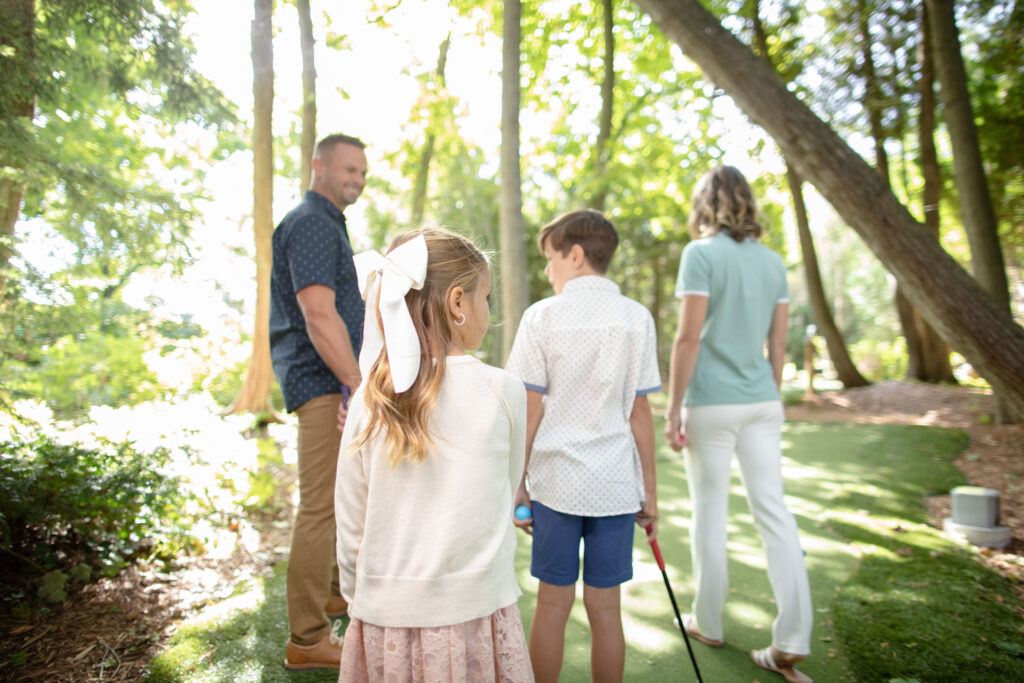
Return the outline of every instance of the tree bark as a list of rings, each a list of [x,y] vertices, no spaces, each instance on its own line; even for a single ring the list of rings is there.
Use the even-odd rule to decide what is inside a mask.
[[[874,142],[875,160],[875,167],[889,189],[892,187],[888,156],[885,146],[887,136],[883,123],[884,105],[872,51],[873,43],[870,28],[870,18],[873,8],[864,0],[860,0],[857,5],[859,38],[862,47],[860,71],[864,81],[864,96],[863,105],[868,117],[870,134]],[[922,340],[916,322],[918,315],[897,284],[895,288],[894,303],[906,343],[908,359],[907,376],[923,379]]]
[[[0,0],[0,16],[4,17],[0,28],[0,46],[11,50],[10,55],[3,60],[8,63],[1,95],[0,112],[13,121],[18,119],[31,120],[35,110],[34,70],[35,66],[35,0]],[[0,302],[4,297],[7,268],[12,252],[14,229],[19,216],[25,187],[16,174],[0,176]],[[0,168],[20,169],[22,165],[17,159],[2,157],[0,161]]]
[[[997,231],[997,223],[984,170],[960,48],[953,0],[926,0],[933,58],[940,89],[943,111],[953,151],[955,183],[959,194],[962,219],[970,248],[973,273],[980,285],[1000,308],[1010,309],[1008,285],[1003,257]]]
[[[301,113],[302,126],[300,148],[300,197],[309,188],[311,179],[311,161],[315,150],[317,113],[316,96],[316,78],[313,29],[311,17],[310,0],[297,0],[296,5],[298,13],[302,59],[302,73],[303,101]]]
[[[429,172],[436,141],[436,135],[433,128],[438,124],[431,116],[428,120],[423,152],[417,169],[412,196],[410,222],[412,226],[418,226],[423,222],[428,191]],[[446,83],[445,74],[447,55],[450,45],[450,35],[440,45],[436,72],[436,76],[442,94]]]
[[[602,104],[599,121],[599,131],[594,152],[594,193],[588,203],[589,208],[603,212],[607,196],[607,187],[605,175],[612,131],[615,80],[614,61],[615,50],[614,31],[613,0],[602,0],[604,23],[604,54],[603,77],[601,88],[601,96]]]
[[[924,225],[938,242],[940,234],[940,218],[939,207],[942,189],[940,168],[934,139],[935,117],[934,69],[926,6],[922,2],[921,11],[921,41],[919,46],[920,86],[919,144],[921,156],[920,164],[924,185],[922,194]],[[950,351],[946,343],[916,310],[914,320],[921,340],[922,372],[921,380],[935,382],[956,382],[949,357]]]
[[[838,376],[845,387],[867,386],[871,383],[859,371],[849,354],[844,340],[835,322],[825,294],[802,191],[802,179],[787,161],[787,182],[791,193],[797,225],[809,301],[816,326],[825,339],[829,354]],[[761,58],[774,69],[774,64],[768,49],[767,38],[760,16],[758,0],[754,0],[752,7],[752,20],[755,45]],[[813,368],[806,368],[810,373]]]
[[[269,400],[273,379],[269,345],[269,326],[272,217],[273,159],[272,111],[273,103],[272,0],[255,0],[255,15],[252,23],[251,54],[253,69],[254,119],[253,129],[254,189],[254,231],[257,273],[257,292],[252,351],[246,378],[238,396],[226,412],[230,414],[248,412],[273,416]]]
[[[503,7],[503,44],[500,209],[499,219],[500,235],[503,324],[501,361],[503,365],[510,351],[520,319],[529,302],[525,231],[525,225],[522,213],[521,176],[519,141],[521,10],[521,0],[505,0]]]
[[[864,0],[859,0],[858,5],[858,28],[862,47],[861,60],[861,74],[864,79],[864,107],[869,119],[869,130],[874,143],[876,170],[885,181],[887,186],[891,187],[888,155],[885,147],[886,135],[883,123],[883,104],[872,51],[873,43],[870,30],[870,15],[873,8]]]
[[[939,83],[944,115],[953,151],[955,183],[959,194],[962,220],[970,248],[973,276],[999,308],[1012,315],[1007,277],[998,232],[997,223],[981,155],[960,47],[953,0],[926,0],[934,63]],[[1016,422],[1024,419],[1024,406],[1015,406],[1014,401],[995,388],[997,422]]]
[[[926,228],[916,221],[866,162],[789,91],[772,69],[720,25],[716,18],[696,0],[637,0],[639,6],[651,15],[656,24],[727,93],[753,122],[761,126],[774,138],[784,154],[802,176],[812,182],[906,290],[906,295],[953,347],[959,350],[1019,415],[1024,413],[1024,330],[1013,321],[1006,307],[998,306],[971,277],[940,246]]]
[[[802,192],[802,180],[792,165],[787,162],[787,181],[793,200],[809,301],[813,317],[819,333],[824,337],[829,355],[838,377],[845,387],[850,388],[870,385],[869,381],[862,375],[850,356],[844,340],[835,322],[825,294]]]

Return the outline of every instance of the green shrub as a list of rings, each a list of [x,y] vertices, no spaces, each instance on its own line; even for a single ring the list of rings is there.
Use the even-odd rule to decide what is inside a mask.
[[[140,555],[168,559],[194,543],[187,531],[192,521],[183,516],[184,496],[180,491],[178,478],[162,473],[170,453],[162,449],[152,453],[140,453],[129,443],[106,443],[97,448],[62,444],[41,436],[36,441],[0,441],[0,546],[6,554],[22,558],[39,570],[68,570],[72,580],[80,580],[92,573],[83,564],[94,566],[107,575],[115,575],[126,562]]]

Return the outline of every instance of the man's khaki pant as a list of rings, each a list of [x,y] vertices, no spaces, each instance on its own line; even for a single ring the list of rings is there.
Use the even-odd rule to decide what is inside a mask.
[[[297,447],[300,501],[294,522],[287,576],[287,605],[291,638],[297,645],[315,645],[329,633],[330,623],[325,611],[325,606],[330,596],[339,594],[336,558],[336,532],[334,502],[335,480],[341,435],[337,428],[337,415],[342,394],[328,394],[307,401],[295,411],[299,420]]]

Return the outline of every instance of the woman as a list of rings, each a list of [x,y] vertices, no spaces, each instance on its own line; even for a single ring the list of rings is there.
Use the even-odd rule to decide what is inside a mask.
[[[779,612],[773,624],[771,646],[750,653],[756,665],[783,675],[787,681],[811,681],[793,666],[808,656],[813,618],[808,580],[795,520],[784,504],[781,468],[781,426],[784,415],[779,393],[788,319],[788,292],[785,269],[780,256],[757,241],[764,231],[756,218],[756,206],[749,184],[737,169],[725,165],[710,172],[699,182],[693,197],[689,227],[694,238],[684,250],[676,290],[682,302],[671,359],[666,438],[673,450],[684,450],[692,504],[691,545],[696,587],[692,613],[684,616],[682,627],[697,640],[715,648],[724,645],[722,615],[728,592],[726,533],[731,459],[736,453],[750,508],[764,544],[768,573]]]

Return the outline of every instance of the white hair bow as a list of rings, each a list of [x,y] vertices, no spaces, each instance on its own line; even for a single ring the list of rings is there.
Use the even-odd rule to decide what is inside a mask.
[[[367,303],[364,324],[363,340],[359,361],[362,376],[367,377],[382,348],[386,346],[395,393],[402,393],[412,385],[419,373],[421,351],[417,333],[405,301],[405,296],[410,289],[422,289],[426,275],[428,258],[427,242],[421,235],[397,247],[384,256],[373,250],[360,253],[353,257],[360,292]],[[379,309],[382,331],[376,313]],[[375,309],[373,303],[379,299],[378,303]]]

